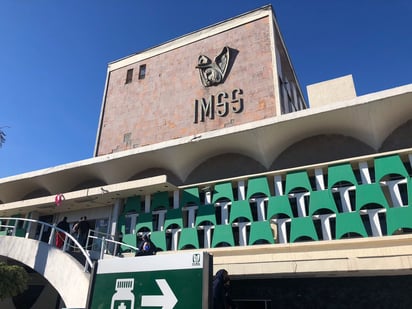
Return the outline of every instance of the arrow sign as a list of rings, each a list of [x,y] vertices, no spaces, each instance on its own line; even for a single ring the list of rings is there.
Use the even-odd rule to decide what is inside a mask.
[[[141,299],[141,306],[144,307],[160,307],[163,309],[173,309],[178,300],[165,279],[157,279],[155,280],[161,291],[163,295],[149,295],[147,296],[143,295]]]
[[[136,308],[149,309],[208,308],[210,296],[209,287],[212,280],[212,256],[205,252],[179,252],[175,253],[117,259],[107,259],[99,260],[94,275],[92,287],[89,295],[87,308],[92,309],[111,308],[112,302],[116,309],[124,308],[132,309]],[[129,280],[134,284],[123,284],[124,280]]]

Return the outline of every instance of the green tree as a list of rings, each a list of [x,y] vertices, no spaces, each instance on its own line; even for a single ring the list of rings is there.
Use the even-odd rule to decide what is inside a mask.
[[[0,261],[0,300],[11,297],[15,296],[21,293],[26,289],[27,289],[28,275],[26,271],[23,267],[15,265],[9,265]]]

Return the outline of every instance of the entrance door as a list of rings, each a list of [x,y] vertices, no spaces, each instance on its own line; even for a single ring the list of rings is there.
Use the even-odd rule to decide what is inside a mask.
[[[42,233],[41,241],[48,242],[51,232],[51,228],[47,226],[44,226],[43,235]],[[39,216],[39,218],[38,220],[46,223],[53,224],[53,215],[42,215],[44,216]],[[37,236],[40,232],[41,226],[39,225],[37,227],[36,234]]]
[[[97,239],[90,239],[88,243],[92,243],[92,251],[95,251],[100,252],[102,244],[101,239],[103,237],[105,237],[105,239],[111,239],[109,233],[109,220],[108,218],[104,218],[102,219],[98,219],[89,221],[91,229],[95,230],[94,231],[93,236],[97,237]]]

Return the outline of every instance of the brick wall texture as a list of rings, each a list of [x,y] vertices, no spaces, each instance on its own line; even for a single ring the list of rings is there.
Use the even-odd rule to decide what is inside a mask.
[[[269,18],[263,18],[252,22],[169,51],[110,72],[97,151],[97,155],[102,155],[170,140],[246,123],[275,116],[275,95]],[[195,123],[195,101],[204,98],[208,100],[211,95],[216,96],[221,92],[226,92],[230,97],[234,89],[241,89],[244,108],[240,113],[229,112],[225,117],[215,115],[214,119],[207,119]],[[226,45],[235,51],[236,56],[224,83],[216,86],[204,87],[200,80],[199,71],[196,67],[199,55],[205,55],[213,60]],[[146,64],[146,75],[144,79],[138,80],[139,68],[141,64]],[[128,69],[133,69],[133,79],[131,83],[125,84]]]

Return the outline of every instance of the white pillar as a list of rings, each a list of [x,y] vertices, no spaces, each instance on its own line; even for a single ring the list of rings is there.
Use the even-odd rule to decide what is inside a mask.
[[[110,234],[112,235],[116,235],[117,237],[117,229],[118,219],[120,214],[123,210],[123,199],[116,199],[112,209],[111,218],[111,225]]]

